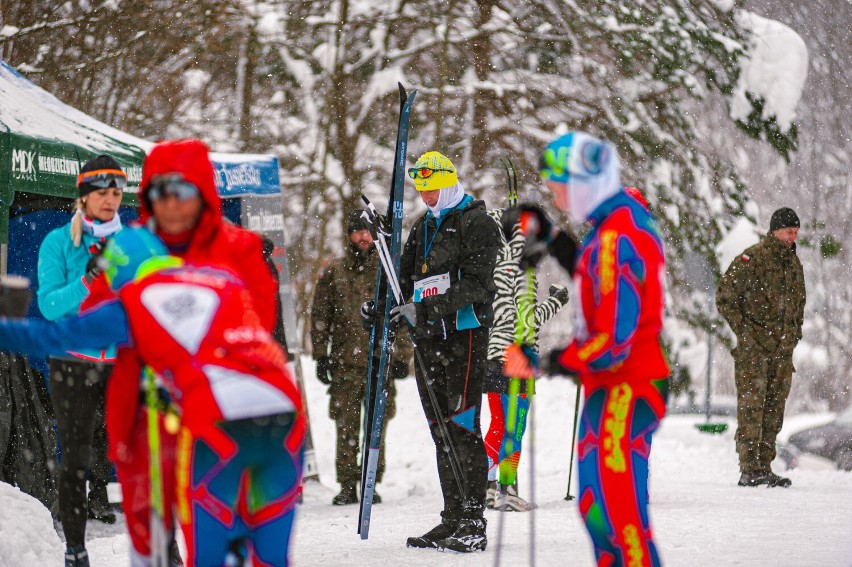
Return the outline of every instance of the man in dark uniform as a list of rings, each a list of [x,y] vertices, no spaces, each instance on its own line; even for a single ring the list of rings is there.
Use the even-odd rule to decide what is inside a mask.
[[[739,486],[756,486],[760,485],[790,487],[791,481],[772,472],[770,465],[776,454],[775,440],[782,426],[785,403],[790,390],[793,371],[792,352],[801,338],[806,292],[802,266],[797,256],[795,243],[800,225],[799,218],[791,208],[781,208],[773,213],[768,234],[757,244],[745,250],[731,265],[721,280],[716,295],[717,308],[737,337],[737,345],[732,352],[735,362],[735,378],[738,402],[738,428],[735,437],[741,472]]]
[[[415,369],[420,398],[436,448],[438,471],[444,502],[441,523],[422,536],[408,539],[408,546],[442,548],[463,552],[486,549],[486,524],[483,516],[486,487],[487,459],[479,422],[489,329],[493,318],[492,303],[497,290],[492,276],[501,239],[498,226],[486,213],[485,204],[466,194],[458,181],[455,167],[447,157],[437,152],[426,152],[408,172],[429,211],[414,223],[401,257],[400,280],[403,297],[411,301],[392,310],[394,321],[408,321],[424,363]]]
[[[312,307],[311,328],[313,355],[317,365],[317,378],[329,387],[328,392],[330,396],[329,415],[336,423],[336,475],[342,491],[334,497],[333,504],[342,505],[358,503],[356,488],[361,478],[361,468],[358,463],[359,437],[362,422],[361,411],[365,395],[370,335],[363,327],[359,314],[361,303],[373,299],[378,265],[378,258],[370,231],[359,210],[349,214],[347,226],[348,242],[344,258],[335,262],[324,271],[317,284]],[[393,364],[390,370],[390,378],[404,378],[409,374],[410,342],[402,337],[398,342]],[[386,420],[395,415],[395,387],[392,379],[389,383]],[[385,467],[385,451],[383,438],[377,470],[377,483],[381,481]],[[380,496],[374,491],[373,503],[381,502]]]

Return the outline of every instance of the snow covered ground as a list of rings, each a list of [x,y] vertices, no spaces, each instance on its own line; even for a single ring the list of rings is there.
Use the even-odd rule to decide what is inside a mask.
[[[700,433],[693,427],[704,417],[680,415],[667,418],[654,440],[651,462],[651,510],[657,542],[665,564],[676,566],[852,566],[852,475],[804,458],[801,467],[788,473],[794,484],[791,489],[737,488],[738,475],[732,428],[720,436]],[[299,513],[292,549],[292,564],[297,567],[390,565],[403,566],[443,565],[486,566],[494,565],[499,513],[487,511],[489,542],[487,551],[470,556],[404,548],[406,537],[423,533],[437,523],[441,504],[432,444],[427,433],[413,378],[398,382],[397,417],[388,424],[388,469],[379,490],[385,502],[374,507],[369,540],[361,541],[356,533],[358,506],[336,507],[329,504],[338,487],[334,480],[333,452],[334,426],[328,419],[326,390],[311,375],[311,366],[306,364],[308,402],[322,483],[308,483]],[[544,380],[539,382],[535,405],[536,501],[541,505],[534,516],[536,563],[543,566],[594,566],[592,551],[575,503],[565,501],[575,389],[563,380]],[[53,536],[46,510],[40,517],[32,502],[11,487],[0,487],[0,567],[24,565],[60,565],[62,546]],[[129,544],[121,520],[116,526],[89,523],[88,545],[93,567],[129,565]],[[504,531],[502,565],[529,565],[529,514],[508,514]],[[828,415],[789,417],[782,435],[827,420]],[[521,463],[521,493],[527,497],[531,492],[526,458]],[[42,533],[28,535],[36,524]],[[32,557],[40,560],[23,560],[25,550]],[[572,493],[576,494],[576,477],[572,483]]]

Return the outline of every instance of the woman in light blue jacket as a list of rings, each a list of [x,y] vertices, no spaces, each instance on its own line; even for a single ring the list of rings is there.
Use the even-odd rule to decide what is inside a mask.
[[[107,489],[112,467],[106,456],[106,437],[103,412],[106,381],[111,372],[115,354],[114,347],[108,350],[69,352],[66,357],[50,358],[50,390],[57,422],[62,454],[58,485],[60,517],[67,544],[65,567],[89,567],[85,543],[86,519],[95,519],[114,524],[116,518],[108,502]],[[127,178],[117,162],[110,156],[101,155],[85,163],[77,180],[79,194],[76,211],[70,223],[50,232],[43,241],[38,254],[38,306],[45,318],[52,321],[76,315],[83,300],[88,294],[90,285],[99,272],[97,260],[107,238],[122,229],[118,212]],[[86,492],[87,476],[90,481],[88,503]]]

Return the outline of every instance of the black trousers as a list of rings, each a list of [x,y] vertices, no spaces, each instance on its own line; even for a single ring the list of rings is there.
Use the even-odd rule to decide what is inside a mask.
[[[487,459],[480,424],[480,416],[487,349],[488,329],[479,329],[449,333],[447,338],[422,339],[417,343],[426,371],[417,363],[415,373],[422,405],[429,424],[436,449],[437,467],[444,500],[443,517],[453,519],[483,517],[487,477]],[[448,437],[442,433],[439,421],[442,417],[445,421]],[[456,457],[460,479],[454,471],[453,461]],[[427,382],[435,397],[434,404],[427,388]]]
[[[90,480],[89,498],[103,504],[108,504],[107,489],[112,467],[107,458],[107,443],[104,419],[104,401],[106,382],[112,371],[112,365],[67,359],[50,359],[50,389],[56,418],[61,449],[61,459],[58,483],[60,518],[68,546],[84,545],[88,508],[85,481]]]

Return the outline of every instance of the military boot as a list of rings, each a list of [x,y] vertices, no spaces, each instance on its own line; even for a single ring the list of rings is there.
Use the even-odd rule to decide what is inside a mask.
[[[358,500],[356,492],[356,486],[353,484],[342,485],[341,491],[333,498],[332,503],[334,505],[349,505],[358,503]]]
[[[769,477],[764,472],[743,472],[738,482],[738,486],[751,487],[765,485],[769,485]]]
[[[767,485],[770,487],[781,487],[785,488],[790,487],[792,483],[790,479],[776,474],[770,471],[766,476],[767,480]]]

